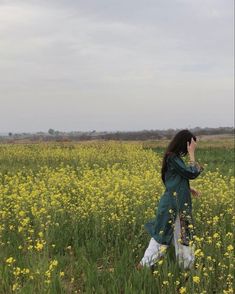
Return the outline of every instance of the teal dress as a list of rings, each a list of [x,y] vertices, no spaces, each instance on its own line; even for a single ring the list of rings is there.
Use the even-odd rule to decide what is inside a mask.
[[[197,178],[204,168],[197,162],[191,164],[187,166],[180,157],[173,153],[169,153],[166,163],[167,165],[167,170],[165,176],[165,183],[166,189],[161,197],[156,209],[157,209],[155,218],[144,224],[144,227],[149,234],[160,244],[170,245],[174,234],[174,224],[178,213],[181,226],[181,244],[188,246],[190,241],[193,240],[193,236],[195,233],[193,216],[192,215],[192,207],[191,194],[189,180]]]

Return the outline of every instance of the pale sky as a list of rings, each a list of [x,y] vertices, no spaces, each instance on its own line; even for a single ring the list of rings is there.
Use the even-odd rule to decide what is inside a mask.
[[[121,0],[46,0],[4,1],[0,0],[0,132],[27,132],[46,131],[50,128],[62,131],[134,131],[146,129],[154,129],[234,126],[234,57],[233,0]]]

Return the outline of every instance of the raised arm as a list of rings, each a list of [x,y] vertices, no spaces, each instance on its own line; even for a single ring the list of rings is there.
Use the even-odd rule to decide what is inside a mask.
[[[185,178],[189,179],[193,179],[197,178],[202,171],[203,171],[203,167],[199,165],[199,163],[195,161],[195,157],[193,161],[191,157],[190,158],[190,162],[188,166],[177,156],[175,155],[171,155],[168,157],[168,161],[172,166],[178,174]]]

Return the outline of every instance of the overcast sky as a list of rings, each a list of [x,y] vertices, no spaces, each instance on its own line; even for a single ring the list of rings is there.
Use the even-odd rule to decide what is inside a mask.
[[[234,60],[233,0],[124,0],[82,0],[48,0],[0,1],[0,132],[25,132],[46,131],[50,128],[62,131],[118,131],[153,129],[234,126],[234,98],[233,94]]]

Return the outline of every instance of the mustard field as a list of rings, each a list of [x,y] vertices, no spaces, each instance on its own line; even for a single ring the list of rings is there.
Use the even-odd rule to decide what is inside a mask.
[[[190,181],[190,186],[201,192],[199,197],[192,197],[195,225],[196,267],[190,271],[180,269],[175,259],[174,246],[170,247],[164,258],[157,263],[153,274],[148,268],[138,271],[134,268],[142,257],[151,237],[144,231],[144,223],[155,216],[158,202],[165,189],[161,179],[161,165],[164,146],[148,146],[139,142],[117,142],[113,141],[79,143],[0,144],[0,293],[121,293],[125,294],[174,293],[223,293],[233,293],[234,283],[234,185],[235,181],[233,163],[234,146],[230,145],[213,147],[201,144],[196,151],[196,158],[205,169],[198,178]]]

